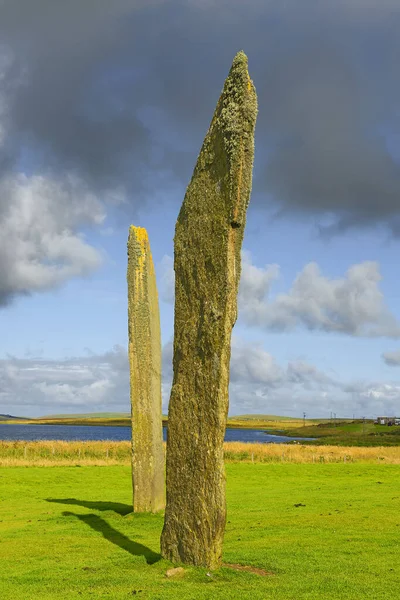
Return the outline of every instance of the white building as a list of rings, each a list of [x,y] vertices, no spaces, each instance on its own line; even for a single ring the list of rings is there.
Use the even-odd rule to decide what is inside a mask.
[[[378,416],[375,422],[375,424],[386,425],[400,425],[400,418],[392,416]]]

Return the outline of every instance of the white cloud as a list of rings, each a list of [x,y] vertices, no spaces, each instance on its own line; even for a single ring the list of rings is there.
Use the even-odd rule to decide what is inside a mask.
[[[397,416],[399,414],[400,398],[400,382],[367,382],[357,382],[344,387],[344,391],[357,402],[360,412],[363,416],[384,414]]]
[[[239,313],[241,313],[244,309],[249,316],[253,310],[257,314],[263,310],[265,299],[269,294],[273,281],[279,278],[280,271],[279,266],[275,264],[271,265],[266,265],[263,269],[252,264],[250,251],[242,250],[241,254],[242,262],[242,268],[238,297]]]
[[[3,207],[0,224],[0,304],[7,304],[14,296],[47,290],[60,285],[72,277],[83,276],[97,268],[102,263],[102,257],[98,251],[86,242],[84,238],[78,231],[80,226],[101,224],[105,216],[101,203],[87,190],[82,182],[73,177],[66,176],[63,181],[40,176],[28,176],[20,174],[0,180],[0,203]]]
[[[100,379],[88,384],[82,385],[78,387],[74,384],[62,383],[49,384],[46,382],[35,383],[34,387],[43,397],[44,403],[52,402],[56,397],[59,405],[75,406],[87,405],[91,406],[96,405],[102,405],[109,399],[110,395],[114,388],[113,382],[108,379]]]
[[[340,385],[333,379],[324,373],[320,371],[314,366],[302,360],[293,361],[288,363],[286,376],[288,381],[294,384],[301,384],[307,389],[311,389],[316,386],[318,387],[325,386],[335,386]]]
[[[378,262],[365,262],[351,266],[342,278],[332,279],[323,275],[316,263],[308,263],[297,276],[288,292],[280,294],[273,298],[269,298],[271,284],[277,273],[276,266],[268,266],[262,269],[251,264],[249,253],[244,256],[243,267],[243,276],[241,280],[239,298],[239,317],[245,324],[278,331],[289,331],[301,327],[311,330],[340,333],[356,336],[375,336],[400,337],[400,324],[390,312],[385,304],[383,295],[378,286],[381,279]]]
[[[380,413],[396,413],[396,404],[400,399],[400,385],[395,382],[345,382],[320,370],[313,365],[302,359],[290,361],[285,365],[278,364],[272,355],[264,349],[261,343],[249,342],[235,335],[232,338],[230,372],[230,414],[260,413],[293,416],[302,416],[304,410],[309,417],[329,417],[331,412],[336,413],[338,417],[366,416],[370,418]],[[173,345],[171,340],[163,347],[163,409],[166,413],[173,373],[172,367]]]
[[[276,331],[290,331],[300,327],[313,331],[340,333],[355,336],[375,337],[380,336],[396,338],[400,337],[400,324],[385,304],[383,295],[378,285],[382,279],[377,262],[368,261],[353,265],[348,269],[344,277],[335,279],[324,276],[315,262],[307,264],[297,276],[288,292],[271,297],[271,289],[273,282],[279,278],[280,269],[276,264],[259,267],[252,263],[250,251],[242,250],[242,271],[238,297],[239,322],[246,325]],[[166,254],[160,264],[160,294],[165,302],[174,303],[174,282],[173,259]]]
[[[392,352],[387,352],[383,353],[382,357],[385,363],[389,366],[400,366],[400,351],[390,351]]]
[[[76,409],[97,411],[103,407],[121,407],[121,410],[129,410],[129,374],[126,349],[116,345],[113,350],[102,355],[93,355],[66,359],[58,361],[34,358],[23,358],[9,357],[0,361],[0,386],[2,397],[3,412],[33,413],[37,416],[50,412],[57,412],[57,408],[68,409]]]
[[[231,382],[254,383],[261,383],[270,386],[276,386],[280,384],[284,378],[283,370],[276,363],[273,357],[269,353],[264,350],[260,344],[248,344],[236,336],[232,336],[231,357],[230,367],[231,371]]]
[[[308,416],[327,417],[334,411],[338,417],[365,416],[370,418],[379,414],[397,414],[400,403],[400,381],[380,381],[344,382],[321,371],[311,364],[301,359],[281,365],[259,344],[247,341],[234,336],[232,340],[230,395],[230,414],[258,413],[295,416],[301,416],[304,410]],[[111,351],[99,355],[89,351],[85,356],[66,358],[62,360],[48,360],[41,358],[18,358],[10,356],[0,361],[0,413],[38,416],[58,412],[72,412],[129,411],[129,366],[126,348],[116,345]],[[163,412],[167,413],[172,377],[172,340],[163,347],[163,377],[162,384]]]
[[[51,413],[68,412],[129,411],[130,410],[129,373],[129,364],[126,348],[117,345],[111,350],[99,355],[86,348],[86,355],[66,358],[62,360],[52,360],[35,357],[20,358],[8,356],[0,361],[0,413],[40,416]],[[172,341],[163,347],[163,378],[162,389],[164,411],[167,411],[172,374]]]

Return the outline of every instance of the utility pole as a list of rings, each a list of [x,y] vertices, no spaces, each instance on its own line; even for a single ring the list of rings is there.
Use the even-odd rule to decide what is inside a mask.
[[[336,413],[332,413],[334,414],[334,427],[336,427]]]
[[[363,416],[363,436],[365,433],[365,416]]]

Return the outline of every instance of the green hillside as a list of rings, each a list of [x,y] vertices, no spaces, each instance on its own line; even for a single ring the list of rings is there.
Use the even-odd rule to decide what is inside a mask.
[[[254,420],[261,421],[259,420],[268,421],[297,421],[302,417],[292,417],[272,415],[258,414],[245,414],[243,415],[234,415],[228,418],[235,420]]]

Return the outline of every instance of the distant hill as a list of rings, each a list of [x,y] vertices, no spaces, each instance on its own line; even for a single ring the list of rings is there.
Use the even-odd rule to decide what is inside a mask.
[[[127,412],[101,412],[95,413],[96,412],[92,413],[60,414],[45,415],[39,418],[42,419],[61,419],[65,418],[65,419],[88,418],[105,418],[103,419],[112,418],[129,418],[131,415]]]
[[[26,418],[23,417],[19,417],[7,414],[0,414],[0,421],[18,420],[22,420]]]
[[[102,419],[106,420],[111,419],[130,419],[131,415],[130,412],[95,412],[91,413],[66,413],[46,415],[32,419],[33,421],[72,419]],[[293,417],[264,414],[245,414],[241,415],[230,415],[227,422],[246,422],[248,423],[253,421],[262,422],[278,423],[287,422],[287,423],[294,422],[303,421],[302,417]],[[17,417],[9,415],[0,415],[0,420],[31,420],[24,417]],[[329,419],[305,419],[309,422],[314,421],[322,422],[329,421]],[[167,414],[163,414],[162,418],[167,420]]]
[[[257,420],[270,421],[268,420],[275,421],[298,421],[300,417],[292,417],[272,415],[258,414],[246,414],[242,415],[233,415],[228,418],[235,420]]]
[[[52,414],[39,417],[40,420],[49,419],[89,419],[93,418],[110,419],[115,419],[130,418],[130,412],[94,412],[92,413]],[[240,421],[280,421],[278,422],[287,421],[298,421],[302,417],[292,417],[272,415],[256,414],[245,414],[243,415],[237,415],[229,416],[229,420]],[[167,418],[167,415],[163,415],[163,418]]]

